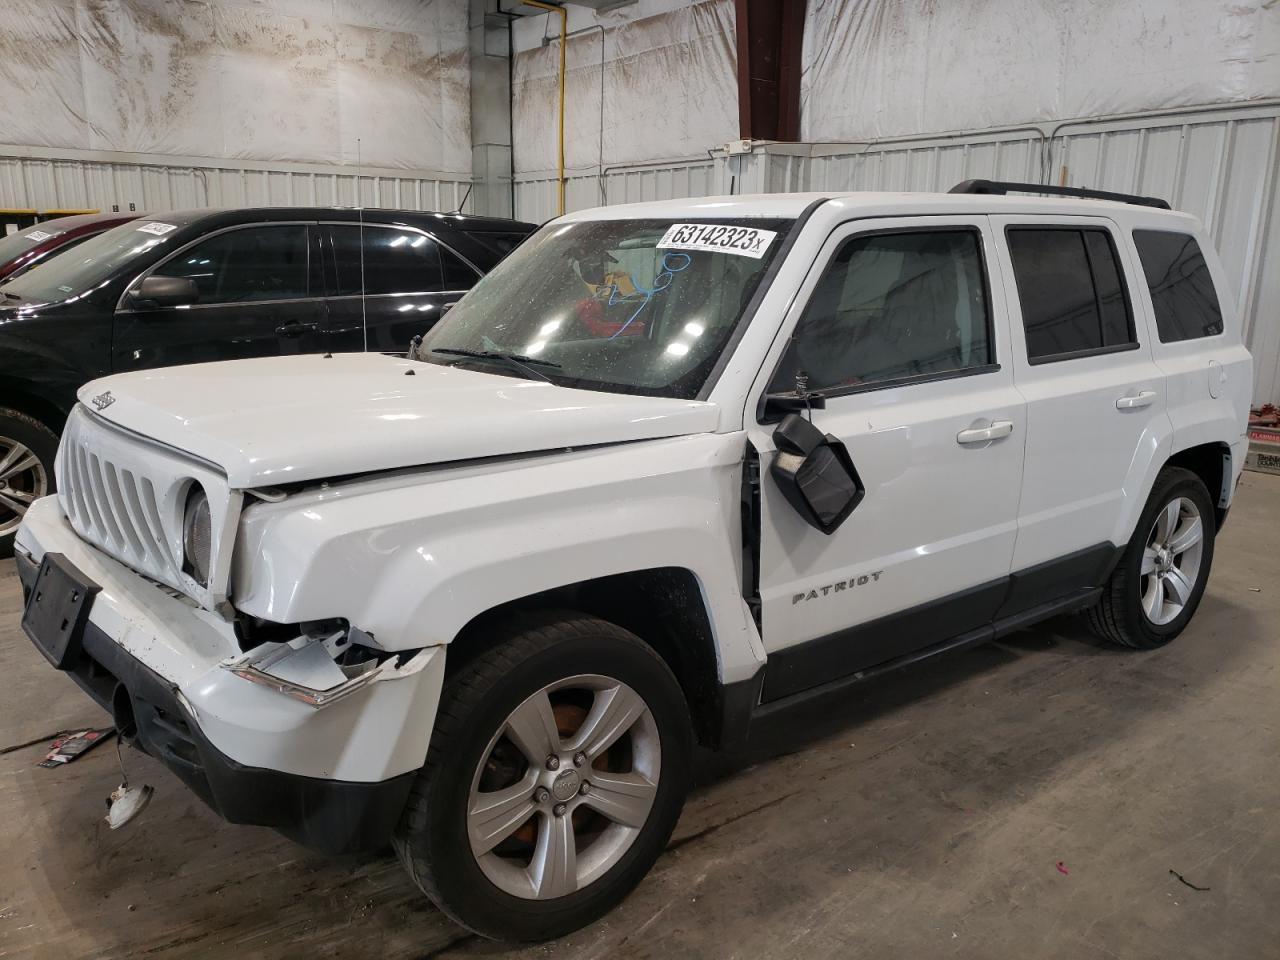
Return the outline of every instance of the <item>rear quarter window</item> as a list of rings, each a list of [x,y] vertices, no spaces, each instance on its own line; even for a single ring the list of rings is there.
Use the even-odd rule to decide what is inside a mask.
[[[1150,293],[1160,341],[1167,343],[1213,336],[1223,333],[1223,320],[1220,305],[1207,264],[1195,238],[1188,234],[1167,231],[1135,230],[1133,235]]]
[[[523,242],[530,234],[523,232],[476,231],[467,233],[472,239],[486,248],[499,259],[503,258]]]

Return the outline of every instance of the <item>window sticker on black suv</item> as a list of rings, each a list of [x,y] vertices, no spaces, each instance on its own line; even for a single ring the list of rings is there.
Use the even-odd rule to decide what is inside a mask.
[[[158,236],[162,236],[176,229],[176,225],[155,221],[151,221],[143,224],[137,228],[137,232],[146,232]]]
[[[1223,332],[1223,318],[1213,282],[1203,255],[1194,237],[1182,233],[1148,230],[1135,230],[1133,235],[1150,292],[1160,340],[1166,343],[1219,335]]]

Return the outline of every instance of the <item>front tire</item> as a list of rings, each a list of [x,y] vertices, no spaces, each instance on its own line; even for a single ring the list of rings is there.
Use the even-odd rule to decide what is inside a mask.
[[[16,534],[28,507],[36,500],[54,491],[54,463],[58,442],[57,436],[42,423],[16,410],[0,407],[0,558],[12,557]]]
[[[640,882],[667,843],[688,791],[692,745],[688,709],[676,678],[652,648],[618,626],[580,613],[528,615],[507,625],[505,640],[471,661],[445,682],[426,762],[417,779],[392,844],[418,886],[451,918],[480,935],[495,939],[534,941],[557,937],[588,924],[615,906]]]
[[[1158,476],[1151,495],[1121,559],[1096,605],[1085,614],[1091,630],[1102,638],[1129,648],[1152,649],[1168,643],[1182,632],[1194,614],[1206,587],[1214,552],[1216,517],[1208,491],[1198,476],[1183,468],[1166,467]]]

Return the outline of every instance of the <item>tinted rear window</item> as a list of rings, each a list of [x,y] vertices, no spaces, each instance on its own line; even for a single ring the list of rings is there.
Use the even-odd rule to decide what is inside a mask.
[[[1080,354],[1103,351],[1136,343],[1129,304],[1113,243],[1107,231],[1099,229],[1020,228],[1010,228],[1007,233],[1023,317],[1028,359],[1033,362],[1066,359]]]
[[[1209,270],[1195,238],[1186,234],[1162,231],[1136,230],[1133,235],[1151,295],[1160,340],[1167,343],[1218,335],[1224,330],[1220,306]]]
[[[524,232],[486,232],[467,233],[471,238],[495,254],[500,258],[504,257],[527,238],[528,234]]]
[[[419,232],[392,226],[347,224],[330,227],[337,280],[336,295],[359,295],[361,291],[362,271],[366,295],[439,292],[444,289],[440,252],[434,240]],[[364,258],[361,264],[361,235],[364,239]]]

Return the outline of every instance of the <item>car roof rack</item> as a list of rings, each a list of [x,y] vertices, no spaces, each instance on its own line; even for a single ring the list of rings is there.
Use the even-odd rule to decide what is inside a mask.
[[[1170,203],[1160,198],[1081,188],[1039,184],[996,181],[981,179],[969,179],[956,184],[949,192],[955,194],[1003,195],[1011,192],[1106,200],[1170,210]]]

